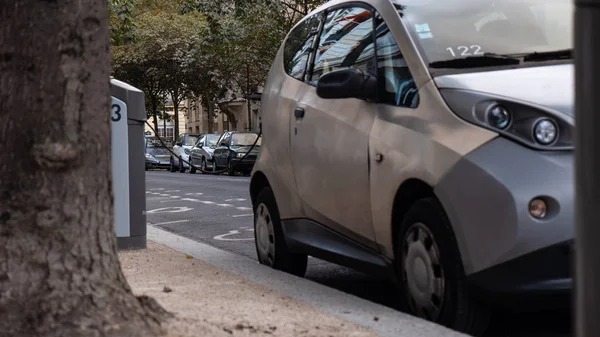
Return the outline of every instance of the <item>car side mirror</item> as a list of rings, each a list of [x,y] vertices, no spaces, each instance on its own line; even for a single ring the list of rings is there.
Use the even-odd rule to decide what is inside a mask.
[[[174,145],[179,146],[181,147],[182,145],[182,143],[179,143],[179,142]]]
[[[376,99],[377,91],[377,78],[358,69],[348,68],[329,72],[322,75],[317,82],[317,95],[322,98],[326,99],[347,98]]]

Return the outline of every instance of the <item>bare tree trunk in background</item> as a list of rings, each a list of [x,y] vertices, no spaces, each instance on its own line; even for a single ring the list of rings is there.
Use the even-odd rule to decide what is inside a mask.
[[[156,131],[156,135],[158,138],[158,119],[157,115],[158,105],[158,99],[154,97],[151,97],[152,103],[152,114],[154,127]]]
[[[212,102],[209,100],[211,99],[205,99],[206,103],[206,104],[208,131],[209,134],[213,133],[213,121],[212,114],[213,116],[212,106]]]
[[[0,333],[3,337],[42,336],[46,337],[113,336],[157,336],[160,332],[160,322],[169,315],[150,298],[136,298],[123,275],[118,257],[114,227],[111,177],[109,107],[109,80],[110,70],[107,0],[64,0],[58,1],[2,0],[0,4],[0,102],[0,243]]]

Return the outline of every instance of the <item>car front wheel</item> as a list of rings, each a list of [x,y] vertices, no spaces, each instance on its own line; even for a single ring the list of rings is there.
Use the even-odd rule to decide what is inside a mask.
[[[283,232],[275,199],[271,188],[266,187],[257,196],[254,208],[254,226],[255,242],[259,263],[303,278],[307,269],[307,255],[303,254],[295,254],[288,251]]]
[[[402,285],[401,301],[406,310],[414,315],[437,323],[458,331],[476,336],[483,334],[489,324],[489,309],[470,295],[468,289],[462,261],[455,236],[448,219],[442,207],[437,200],[432,198],[420,200],[413,204],[402,222],[400,230],[396,238],[396,265]]]

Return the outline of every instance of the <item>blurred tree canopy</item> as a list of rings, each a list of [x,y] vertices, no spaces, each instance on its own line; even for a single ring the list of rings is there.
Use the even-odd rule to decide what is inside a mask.
[[[157,120],[161,115],[160,107],[164,105],[166,97],[171,97],[176,110],[184,99],[198,96],[211,115],[216,103],[229,90],[247,95],[254,93],[264,83],[272,62],[287,32],[303,17],[326,0],[109,0],[112,62],[114,77],[132,84],[145,92],[148,116],[158,128]]]

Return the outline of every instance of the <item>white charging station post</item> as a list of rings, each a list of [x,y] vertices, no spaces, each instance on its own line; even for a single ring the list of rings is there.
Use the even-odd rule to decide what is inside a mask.
[[[114,210],[115,232],[119,249],[138,249],[146,247],[145,172],[145,159],[144,124],[147,118],[145,109],[144,96],[142,91],[126,83],[115,79],[111,79],[111,137],[112,151],[111,155],[112,163],[112,183],[114,199]]]

